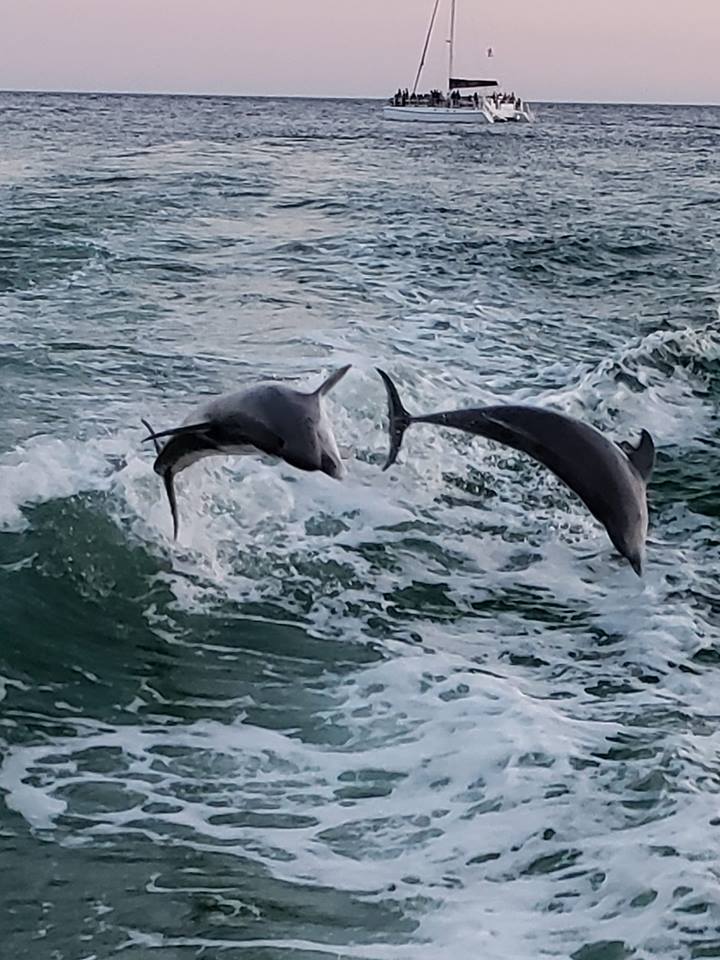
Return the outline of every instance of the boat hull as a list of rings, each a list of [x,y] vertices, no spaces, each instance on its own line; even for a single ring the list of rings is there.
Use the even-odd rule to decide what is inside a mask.
[[[384,105],[383,110],[383,119],[393,121],[411,123],[438,123],[448,125],[488,125],[489,120],[482,108],[457,108],[408,105],[404,106]]]
[[[519,108],[510,103],[503,103],[496,105],[491,101],[486,101],[483,107],[488,122],[493,123],[505,123],[510,122],[529,123],[533,122],[533,117],[528,106],[523,103]]]

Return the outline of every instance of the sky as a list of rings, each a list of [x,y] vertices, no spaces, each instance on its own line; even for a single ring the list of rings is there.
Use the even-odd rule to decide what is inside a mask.
[[[434,0],[0,0],[0,89],[212,93],[216,94],[385,97],[400,86],[411,86]],[[457,0],[456,74],[491,75],[529,100],[720,103],[720,0],[508,0]],[[448,0],[440,0],[440,11],[422,88],[446,86]],[[486,57],[488,46],[494,48],[493,60]]]

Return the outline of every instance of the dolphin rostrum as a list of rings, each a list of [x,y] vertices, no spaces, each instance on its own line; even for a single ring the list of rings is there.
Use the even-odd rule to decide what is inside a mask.
[[[395,462],[406,429],[413,423],[429,423],[460,430],[488,438],[525,453],[545,466],[565,483],[583,502],[594,517],[603,524],[614,546],[629,562],[638,575],[642,574],[648,519],[646,488],[654,467],[655,449],[651,435],[643,429],[637,447],[626,441],[615,443],[591,426],[567,415],[543,408],[521,405],[496,405],[413,416],[404,408],[394,383],[384,371],[377,369],[386,387],[389,410],[390,450],[384,470]]]
[[[143,441],[152,440],[157,454],[153,469],[163,479],[172,515],[174,539],[177,539],[179,523],[174,487],[174,476],[203,457],[224,454],[250,454],[258,451],[278,458],[302,470],[311,471],[319,470],[334,478],[342,478],[344,470],[333,432],[322,405],[322,399],[351,368],[347,365],[337,370],[313,392],[306,393],[277,382],[259,383],[244,390],[217,397],[198,406],[179,427],[156,432],[143,420],[149,434]]]

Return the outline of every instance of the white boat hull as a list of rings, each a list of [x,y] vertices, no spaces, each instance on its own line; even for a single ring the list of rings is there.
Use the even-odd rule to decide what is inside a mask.
[[[455,125],[479,125],[509,122],[532,122],[533,118],[528,106],[523,103],[519,108],[509,103],[495,105],[491,100],[484,100],[478,108],[470,107],[453,108],[441,106],[409,105],[403,106],[387,105],[383,106],[383,119],[392,121],[416,123],[437,123]]]
[[[511,103],[501,103],[497,105],[491,100],[487,99],[482,107],[487,119],[489,123],[519,122],[529,123],[533,121],[533,116],[527,104],[522,103],[519,107]]]
[[[383,118],[387,120],[403,122],[439,123],[457,125],[479,124],[484,125],[490,122],[482,107],[477,108],[453,108],[438,106],[420,106],[410,105],[404,106],[384,105],[383,110]]]

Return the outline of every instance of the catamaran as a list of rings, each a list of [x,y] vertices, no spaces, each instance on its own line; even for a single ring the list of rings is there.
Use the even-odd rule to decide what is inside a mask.
[[[412,90],[399,89],[383,108],[383,118],[392,121],[445,123],[455,125],[513,122],[531,122],[533,117],[528,104],[514,94],[507,94],[500,91],[498,81],[493,79],[467,79],[454,76],[454,58],[456,7],[456,0],[451,0],[450,7],[448,82],[447,94],[437,89],[420,95],[417,91],[435,24],[440,0],[434,0],[434,5]],[[492,57],[492,49],[488,49],[488,56]]]

